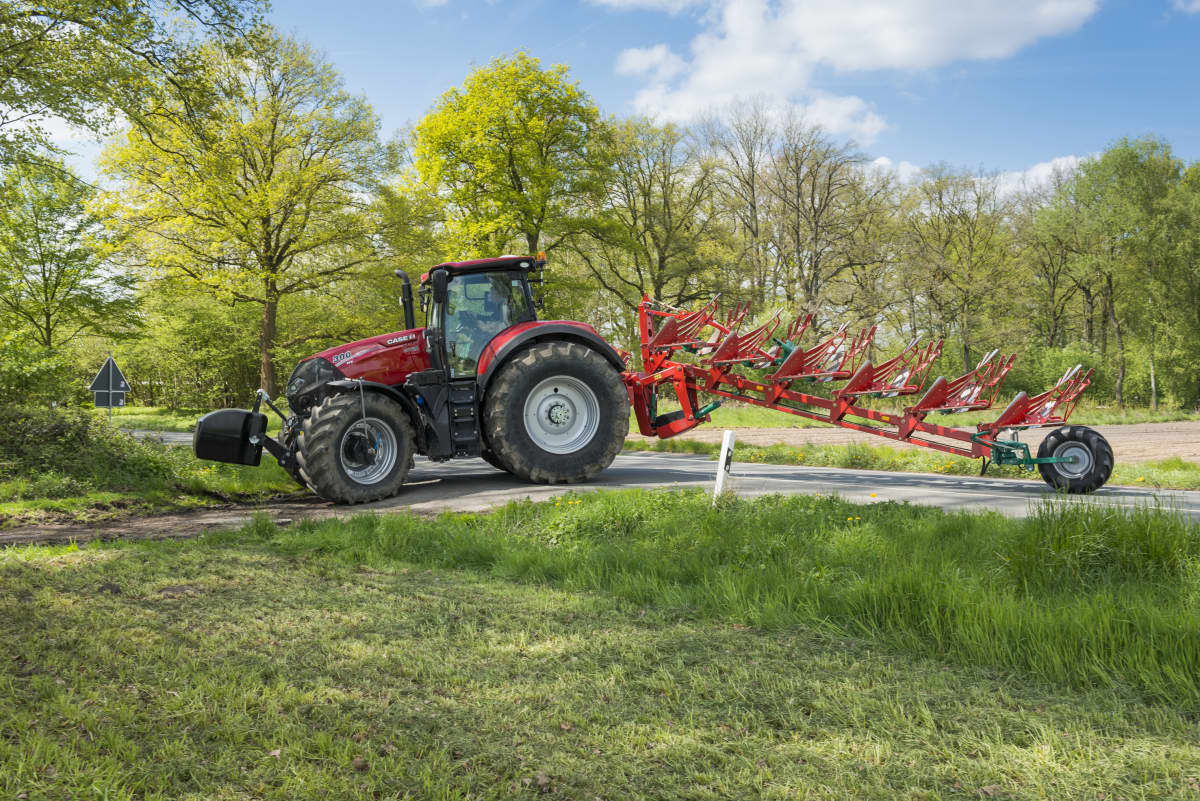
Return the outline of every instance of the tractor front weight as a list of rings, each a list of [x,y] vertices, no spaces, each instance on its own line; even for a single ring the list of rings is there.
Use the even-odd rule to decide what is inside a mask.
[[[741,304],[722,317],[716,300],[696,310],[684,310],[644,297],[639,307],[641,371],[623,373],[641,435],[667,439],[707,422],[722,399],[734,400],[958,456],[981,459],[983,470],[990,464],[1038,468],[1048,484],[1069,492],[1087,492],[1102,486],[1112,472],[1111,449],[1097,432],[1078,426],[1065,425],[1094,372],[1077,366],[1065,374],[1050,390],[1032,397],[1021,391],[992,422],[979,424],[973,432],[928,421],[931,414],[947,415],[991,409],[1016,357],[992,351],[963,376],[929,380],[944,343],[912,341],[895,357],[876,363],[866,357],[877,333],[875,327],[854,331],[844,324],[811,346],[801,341],[814,324],[810,314],[785,325],[778,311],[763,324],[746,331],[741,330],[749,308]],[[1053,426],[1062,427],[1054,439],[1054,452],[1031,454],[1028,445],[1016,439],[1000,439],[1001,432]],[[915,399],[900,412],[885,412],[859,405],[862,398],[907,398]],[[659,415],[657,400],[660,390],[677,401],[679,410]],[[822,395],[800,391],[810,384],[841,384]],[[749,367],[761,377],[753,379],[734,370]],[[701,406],[698,395],[716,396],[712,402]]]

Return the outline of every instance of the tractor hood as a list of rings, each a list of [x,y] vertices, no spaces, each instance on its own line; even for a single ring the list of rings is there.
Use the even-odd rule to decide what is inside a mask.
[[[407,374],[429,368],[429,361],[426,343],[422,327],[380,335],[333,347],[315,354],[312,358],[321,358],[329,362],[346,378],[360,378],[389,385],[402,384]]]

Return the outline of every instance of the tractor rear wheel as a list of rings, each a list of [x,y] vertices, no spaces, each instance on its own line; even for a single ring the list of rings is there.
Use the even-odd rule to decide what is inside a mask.
[[[311,489],[323,498],[339,503],[364,503],[394,496],[402,485],[412,464],[414,449],[414,435],[410,419],[398,402],[377,393],[349,393],[330,396],[310,411],[297,437],[297,459],[300,474]]]
[[[582,344],[559,341],[538,343],[515,355],[495,376],[485,399],[483,426],[492,456],[515,476],[537,483],[570,483],[589,480],[610,465],[623,446],[629,423],[629,400],[619,373],[602,355]]]
[[[481,451],[480,458],[493,467],[504,472],[512,473],[512,471],[501,462],[494,452],[485,447]]]
[[[1038,458],[1059,457],[1069,461],[1039,464],[1038,468],[1043,478],[1051,487],[1073,494],[1089,493],[1103,486],[1111,476],[1114,464],[1113,452],[1107,440],[1095,430],[1082,426],[1064,426],[1045,436],[1038,450]]]

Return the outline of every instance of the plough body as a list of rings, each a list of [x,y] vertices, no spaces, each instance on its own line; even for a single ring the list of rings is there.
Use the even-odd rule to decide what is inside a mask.
[[[1078,471],[1102,460],[1097,457],[1086,465],[1083,453],[1060,444],[1057,452],[1033,456],[1015,434],[1029,428],[1065,425],[1094,371],[1074,367],[1047,392],[1031,397],[1021,391],[993,421],[966,430],[929,422],[929,415],[988,410],[995,403],[1001,383],[1014,364],[1015,354],[988,353],[972,370],[956,378],[928,380],[944,343],[913,341],[896,356],[875,364],[867,355],[876,335],[875,327],[853,333],[846,324],[807,348],[801,340],[814,324],[811,314],[784,326],[778,312],[762,325],[742,333],[739,329],[748,311],[743,305],[719,320],[716,300],[691,312],[645,298],[639,308],[641,370],[623,374],[641,435],[668,439],[711,420],[710,414],[725,398],[959,456],[982,459],[982,471],[992,462],[1039,469],[1050,484],[1068,491],[1089,491],[1103,484],[1112,468],[1109,450],[1107,472],[1078,479]],[[904,398],[919,398],[899,412],[885,412],[862,405],[863,398]],[[805,383],[843,383],[827,396],[801,391]],[[663,414],[657,412],[659,394],[673,396],[680,409]],[[763,377],[754,379],[735,371],[739,367],[759,370]],[[714,396],[717,400],[701,405],[700,395]],[[1000,437],[1005,430],[1015,433],[1010,439]]]

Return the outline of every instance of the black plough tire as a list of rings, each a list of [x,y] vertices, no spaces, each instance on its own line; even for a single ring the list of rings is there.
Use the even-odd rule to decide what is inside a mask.
[[[374,392],[368,392],[364,395],[354,392],[331,396],[313,408],[303,423],[297,438],[297,460],[301,477],[316,494],[330,501],[349,504],[364,503],[391,497],[398,493],[406,478],[413,461],[415,439],[411,422],[406,412],[396,401]],[[379,421],[390,428],[396,447],[394,462],[386,474],[365,484],[357,480],[346,471],[341,450],[348,443],[347,432],[363,419],[364,405],[367,418]]]
[[[1107,440],[1093,429],[1082,426],[1064,426],[1048,434],[1038,448],[1038,458],[1044,458],[1059,455],[1076,455],[1083,460],[1076,463],[1057,463],[1039,464],[1038,469],[1046,483],[1056,489],[1072,494],[1089,493],[1102,487],[1111,477],[1114,464],[1113,452]]]
[[[489,446],[497,460],[516,476],[528,481],[547,484],[572,483],[590,480],[610,465],[622,448],[629,425],[629,399],[619,372],[602,356],[594,350],[578,343],[558,341],[537,343],[517,354],[499,370],[488,389],[484,405],[483,426]],[[592,436],[569,453],[554,453],[538,445],[528,432],[524,414],[527,398],[541,384],[558,376],[582,383],[593,393],[597,402],[597,423]]]

